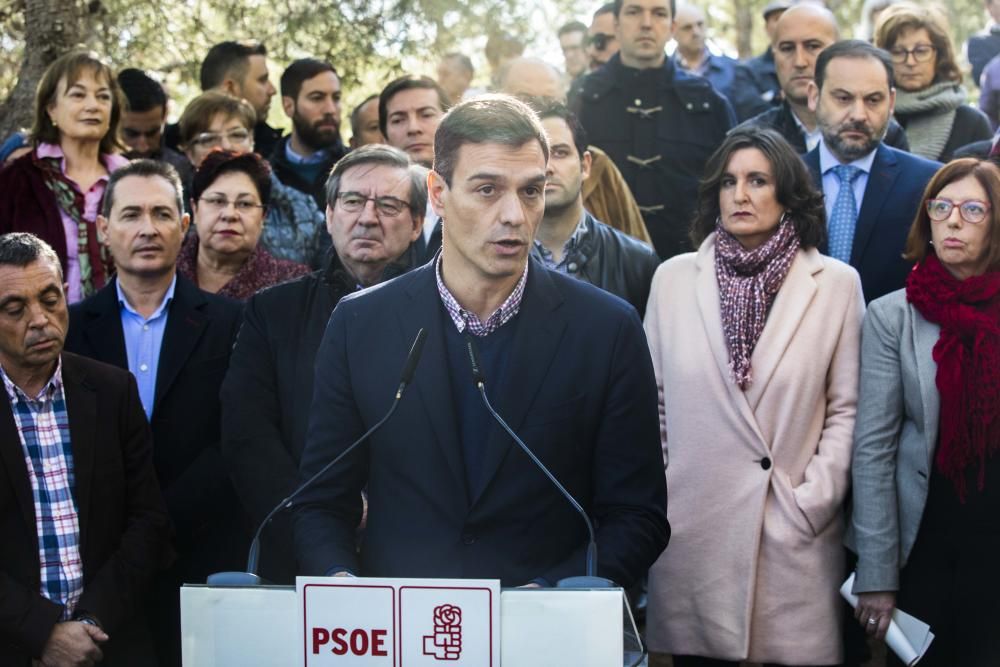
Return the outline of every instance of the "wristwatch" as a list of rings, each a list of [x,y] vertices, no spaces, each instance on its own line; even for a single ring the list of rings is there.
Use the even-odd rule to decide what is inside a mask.
[[[90,625],[102,630],[104,629],[97,617],[85,610],[77,609],[74,613],[71,620]]]

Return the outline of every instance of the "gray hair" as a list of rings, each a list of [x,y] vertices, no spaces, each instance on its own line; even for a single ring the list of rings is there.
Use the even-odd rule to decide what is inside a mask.
[[[101,213],[105,218],[109,217],[114,204],[115,193],[118,183],[126,177],[133,176],[144,178],[159,177],[168,182],[174,190],[178,216],[183,216],[185,210],[183,204],[183,187],[181,179],[176,169],[171,165],[162,161],[147,159],[138,159],[130,162],[112,173],[106,187]]]
[[[331,171],[325,185],[326,203],[331,209],[335,206],[342,178],[345,172],[352,168],[365,165],[381,165],[406,170],[410,177],[409,206],[413,214],[423,217],[427,204],[426,169],[411,162],[407,153],[397,148],[383,144],[370,144],[351,151],[338,161]]]
[[[51,246],[43,240],[33,234],[24,232],[14,232],[0,235],[0,266],[8,266],[25,267],[39,260],[45,260],[51,262],[57,269],[61,281],[62,279],[62,267],[59,257]]]

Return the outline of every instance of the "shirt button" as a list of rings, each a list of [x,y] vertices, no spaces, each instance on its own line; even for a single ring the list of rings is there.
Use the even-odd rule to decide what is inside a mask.
[[[471,545],[476,542],[476,538],[474,534],[470,533],[463,533],[461,537],[462,543],[466,545]]]
[[[150,328],[151,327],[147,324],[144,324],[143,329],[144,331],[148,331]]]
[[[149,371],[148,370],[148,365],[146,364],[141,364],[139,368],[140,368],[140,371],[145,372]]]
[[[772,465],[771,461],[768,457],[764,457],[760,462],[760,465],[762,469],[766,471],[766,470],[770,469],[771,465]]]

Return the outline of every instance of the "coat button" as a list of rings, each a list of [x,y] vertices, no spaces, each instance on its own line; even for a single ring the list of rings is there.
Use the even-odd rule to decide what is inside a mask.
[[[567,266],[567,270],[571,273],[575,273],[578,269],[579,268],[576,262],[570,262]]]
[[[474,534],[470,533],[463,533],[461,537],[462,543],[466,545],[471,545],[476,542],[476,538]]]
[[[691,103],[687,103],[686,105],[686,109],[690,111],[691,110],[693,109],[693,104]]]
[[[760,462],[760,465],[762,469],[766,471],[766,470],[770,469],[771,465],[771,461],[768,457],[764,457]]]

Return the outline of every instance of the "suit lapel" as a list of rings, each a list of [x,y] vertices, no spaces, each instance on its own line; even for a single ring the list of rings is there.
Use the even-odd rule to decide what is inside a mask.
[[[491,397],[497,412],[516,433],[520,430],[556,355],[567,323],[557,310],[563,301],[545,268],[536,262],[532,261],[519,314],[515,317],[518,321],[501,387],[494,385]],[[509,435],[498,425],[490,431],[483,458],[480,490],[472,504],[481,498],[498,471],[511,447],[515,446]]]
[[[70,427],[71,448],[73,453],[73,463],[75,494],[78,509],[80,532],[80,554],[86,554],[89,520],[89,503],[91,496],[91,484],[94,472],[98,423],[97,422],[97,398],[94,390],[89,384],[83,372],[77,365],[71,354],[63,354],[63,374],[64,390]]]
[[[153,413],[174,382],[195,348],[207,325],[208,318],[203,310],[208,301],[200,291],[178,274],[173,300],[170,305],[158,362]]]
[[[872,236],[882,209],[886,202],[899,174],[899,169],[896,158],[884,145],[879,144],[865,190],[855,229],[850,262],[852,266],[858,266]]]
[[[128,369],[127,355],[115,281],[97,293],[87,307],[84,337],[90,349],[94,351],[94,357],[98,360],[121,368]]]
[[[22,517],[33,533],[35,526],[34,501],[24,457],[24,452],[15,422],[11,405],[4,391],[0,411],[0,461],[6,469],[10,484],[21,510]]]
[[[768,314],[766,324],[752,354],[752,384],[745,393],[752,409],[756,409],[770,379],[780,362],[794,334],[807,311],[817,289],[813,276],[823,269],[823,262],[815,248],[798,252]]]
[[[407,290],[409,298],[398,311],[401,345],[408,347],[420,328],[425,328],[427,335],[421,361],[414,376],[413,386],[423,405],[422,413],[429,419],[437,445],[441,450],[457,488],[464,490],[460,497],[467,500],[468,495],[465,471],[457,427],[457,418],[454,411],[454,399],[448,367],[443,326],[448,325],[441,311],[442,307],[437,291],[435,273],[435,264],[431,262],[414,271],[420,276],[411,282]]]
[[[913,345],[917,368],[923,409],[924,427],[928,461],[932,460],[938,433],[940,401],[936,383],[937,367],[932,355],[932,351],[940,336],[940,327],[936,324],[929,322],[919,314],[912,305],[907,304],[908,315],[913,319]]]
[[[696,298],[705,334],[720,374],[732,402],[750,429],[757,437],[761,445],[767,450],[766,440],[760,430],[745,393],[732,381],[729,366],[729,352],[725,341],[721,319],[721,310],[717,280],[714,268],[714,241],[710,244],[704,244],[698,252],[696,260],[697,273],[696,278]]]

